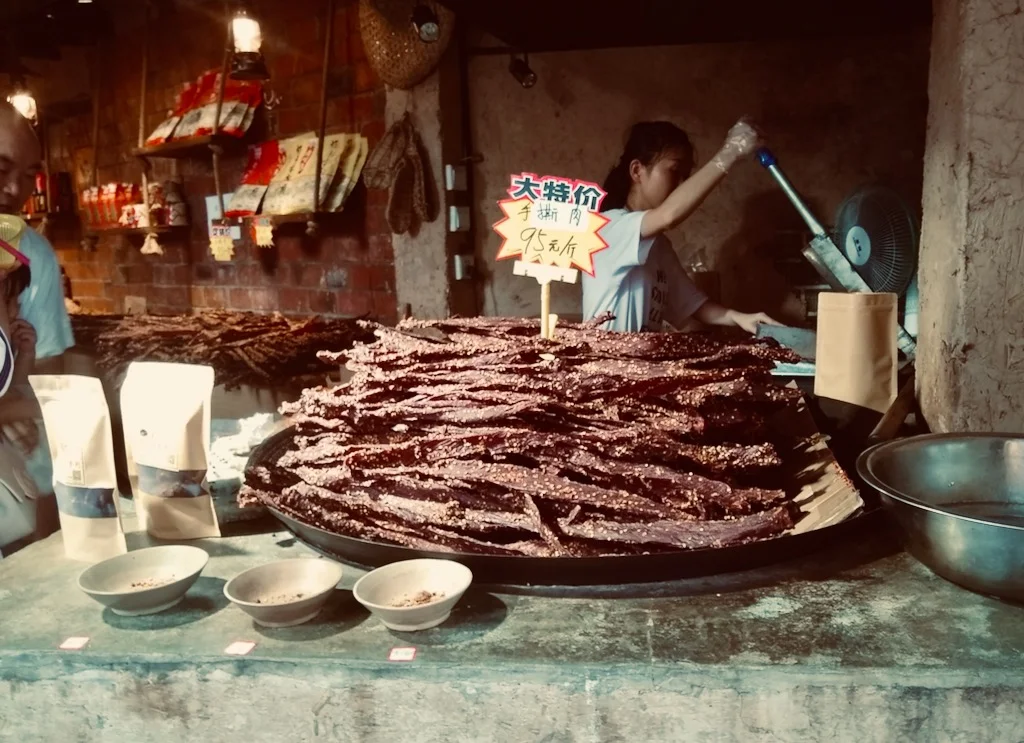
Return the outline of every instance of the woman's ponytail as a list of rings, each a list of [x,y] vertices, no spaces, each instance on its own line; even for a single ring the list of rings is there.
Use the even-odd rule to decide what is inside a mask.
[[[684,131],[672,123],[663,121],[637,123],[630,130],[625,149],[617,164],[609,173],[605,180],[603,187],[607,194],[603,202],[604,211],[626,207],[632,185],[630,170],[631,163],[636,160],[646,167],[650,166],[666,151],[674,149],[685,149],[692,152],[692,146],[688,137]]]
[[[625,153],[617,165],[611,170],[604,181],[603,188],[607,194],[602,204],[604,210],[625,208],[632,182],[629,171],[631,160],[627,160]]]

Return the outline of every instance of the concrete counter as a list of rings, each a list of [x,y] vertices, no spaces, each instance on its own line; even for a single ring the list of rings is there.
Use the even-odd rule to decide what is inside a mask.
[[[183,604],[161,615],[126,619],[105,611],[77,589],[75,579],[83,566],[64,559],[59,534],[0,562],[0,740],[141,743],[152,741],[489,741],[952,741],[1021,740],[1024,735],[1024,610],[960,590],[936,577],[895,548],[887,535],[797,563],[721,578],[622,588],[568,590],[563,596],[527,595],[474,588],[443,627],[416,634],[392,634],[354,602],[349,589],[361,573],[351,568],[327,611],[313,623],[293,629],[258,629],[222,596],[225,580],[256,563],[310,553],[284,531],[201,540],[212,561]],[[418,648],[413,663],[388,662],[389,651],[398,645]],[[259,643],[246,657],[225,656],[225,647],[240,639]],[[70,635],[91,638],[84,651],[61,651],[56,647]]]

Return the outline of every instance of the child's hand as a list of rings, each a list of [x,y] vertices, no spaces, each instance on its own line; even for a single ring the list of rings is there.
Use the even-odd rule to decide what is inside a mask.
[[[774,326],[779,326],[783,325],[764,313],[740,313],[736,312],[732,316],[733,323],[738,327],[751,334],[756,334],[758,326],[762,324]]]
[[[37,335],[33,326],[25,320],[19,319],[13,322],[11,326],[11,343],[18,356],[34,356],[37,339]]]
[[[34,420],[27,419],[6,422],[0,426],[3,436],[15,446],[23,455],[28,456],[32,454],[40,443],[39,428]]]

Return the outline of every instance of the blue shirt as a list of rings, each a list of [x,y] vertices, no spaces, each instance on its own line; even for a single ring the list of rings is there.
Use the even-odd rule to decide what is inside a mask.
[[[689,279],[668,239],[663,234],[641,239],[641,223],[645,212],[635,212],[624,209],[614,209],[603,214],[611,220],[599,232],[609,247],[594,254],[595,277],[584,274],[582,279],[584,320],[589,320],[606,311],[616,316],[614,320],[602,326],[606,329],[625,332],[665,330],[665,324],[678,329],[707,301],[707,297]]]
[[[29,286],[20,296],[20,317],[33,326],[37,335],[36,356],[38,360],[59,356],[75,345],[70,320],[65,303],[63,282],[56,254],[46,238],[30,228],[26,228],[22,235],[18,248],[30,261],[31,278]]]

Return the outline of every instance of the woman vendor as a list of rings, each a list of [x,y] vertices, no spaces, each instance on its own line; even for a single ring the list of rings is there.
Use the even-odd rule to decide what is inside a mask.
[[[706,325],[739,327],[753,334],[758,324],[779,324],[763,313],[749,314],[730,309],[708,299],[689,279],[665,233],[684,222],[724,178],[735,163],[754,152],[760,140],[754,128],[742,120],[731,128],[722,148],[708,163],[691,175],[694,164],[693,148],[685,132],[670,122],[641,122],[632,127],[623,155],[605,181],[604,215],[611,220],[600,231],[608,247],[594,255],[595,276],[583,275],[583,308],[585,321],[609,311],[615,318],[601,327],[618,331],[661,330],[667,325],[680,330],[691,317]]]

